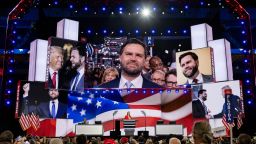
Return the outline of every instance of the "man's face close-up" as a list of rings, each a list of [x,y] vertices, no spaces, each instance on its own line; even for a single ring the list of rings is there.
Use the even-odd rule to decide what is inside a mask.
[[[71,65],[73,69],[77,69],[78,68],[82,65],[82,61],[80,56],[78,50],[72,50],[71,52],[71,56],[70,61],[72,65]]]
[[[62,67],[63,63],[63,56],[60,52],[56,51],[54,51],[51,53],[50,60],[50,66],[53,70],[57,71]]]
[[[198,70],[198,61],[196,61],[189,55],[186,56],[181,59],[180,65],[182,69],[184,76],[188,78],[192,78],[196,73]]]
[[[59,93],[57,89],[53,89],[49,90],[49,95],[51,99],[56,99],[59,95]]]
[[[122,69],[126,74],[131,75],[135,75],[133,76],[140,74],[143,68],[145,61],[145,56],[144,49],[141,45],[137,44],[129,44],[125,46],[123,52],[120,56],[120,60],[122,68]]]

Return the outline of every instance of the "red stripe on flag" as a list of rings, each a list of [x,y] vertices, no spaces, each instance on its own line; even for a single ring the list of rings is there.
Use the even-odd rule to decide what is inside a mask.
[[[40,136],[52,137],[56,137],[56,119],[47,119],[40,121],[40,126],[36,132],[33,128],[29,128],[27,132],[28,134]]]

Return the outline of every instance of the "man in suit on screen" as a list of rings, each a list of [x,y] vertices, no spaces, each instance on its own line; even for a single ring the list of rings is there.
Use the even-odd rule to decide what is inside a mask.
[[[40,103],[38,106],[38,113],[40,118],[66,118],[67,109],[67,105],[63,103],[58,100],[59,95],[59,91],[56,89],[50,89],[49,92],[49,101]]]
[[[49,64],[48,81],[48,88],[55,89],[57,89],[62,88],[61,83],[62,83],[61,80],[60,69],[62,68],[63,64],[63,49],[61,47],[57,46],[51,46],[50,49],[50,57]]]
[[[241,111],[242,113],[242,101],[239,96],[237,96],[233,94],[232,95],[232,90],[230,86],[228,85],[226,85],[222,87],[222,95],[224,99],[226,95],[229,101],[230,107],[230,111],[233,116],[233,117],[237,117],[237,116]],[[223,107],[221,112],[213,116],[213,118],[222,118],[225,113],[226,113],[228,109],[227,103],[225,100],[225,104],[224,102]]]
[[[98,87],[102,88],[160,88],[162,87],[146,79],[141,75],[144,65],[147,54],[147,50],[145,44],[139,40],[137,39],[128,39],[126,43],[121,46],[120,53],[120,57],[119,55],[121,66],[121,77],[120,77],[109,82],[103,84]]]
[[[202,89],[198,91],[198,99],[193,101],[192,102],[192,108],[193,118],[205,118],[209,119],[211,116],[209,114],[210,111],[209,110],[205,104],[205,102],[207,99],[207,93],[205,89]]]
[[[84,91],[84,88],[88,88],[88,84],[84,83],[85,79],[85,50],[82,46],[78,45],[77,46],[72,48],[71,51],[71,55],[70,59],[72,71],[73,69],[75,72],[75,74],[73,78],[71,79],[70,86],[69,90],[72,91]]]
[[[195,53],[191,52],[186,52],[179,56],[179,61],[183,74],[187,79],[186,85],[187,84],[196,84],[200,83],[211,82],[213,81],[213,77],[212,75],[208,75],[202,74],[199,70],[199,62],[198,57]]]

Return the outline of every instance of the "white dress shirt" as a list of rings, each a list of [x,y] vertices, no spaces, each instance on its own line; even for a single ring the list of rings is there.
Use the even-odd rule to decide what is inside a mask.
[[[197,77],[195,79],[197,79],[197,83],[203,83],[203,78],[201,73],[199,73]],[[188,83],[191,84],[193,84],[193,81],[194,79],[188,79]]]
[[[143,80],[142,76],[140,74],[138,77],[131,81],[132,85],[130,88],[142,88]],[[121,75],[119,86],[119,88],[127,88],[126,83],[128,80],[126,79]]]

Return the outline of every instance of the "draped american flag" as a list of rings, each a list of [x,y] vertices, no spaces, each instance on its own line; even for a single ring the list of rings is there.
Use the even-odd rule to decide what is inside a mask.
[[[189,133],[191,132],[192,120],[192,104],[191,91],[186,89],[159,90],[155,89],[134,89],[129,91],[125,90],[110,89],[108,90],[96,90],[90,91],[85,91],[85,93],[79,94],[74,94],[70,93],[68,97],[68,108],[67,115],[69,119],[73,119],[74,124],[81,122],[85,119],[91,123],[95,121],[102,121],[104,128],[104,135],[109,135],[109,131],[114,129],[114,120],[122,120],[125,116],[128,111],[131,113],[132,118],[136,120],[136,130],[145,130],[145,117],[146,119],[146,129],[151,133],[149,134],[154,135],[154,126],[156,125],[156,121],[162,119],[168,122],[171,121],[176,121],[177,124],[183,124],[187,128]],[[124,126],[121,123],[121,132]],[[118,112],[114,115],[115,110]]]

